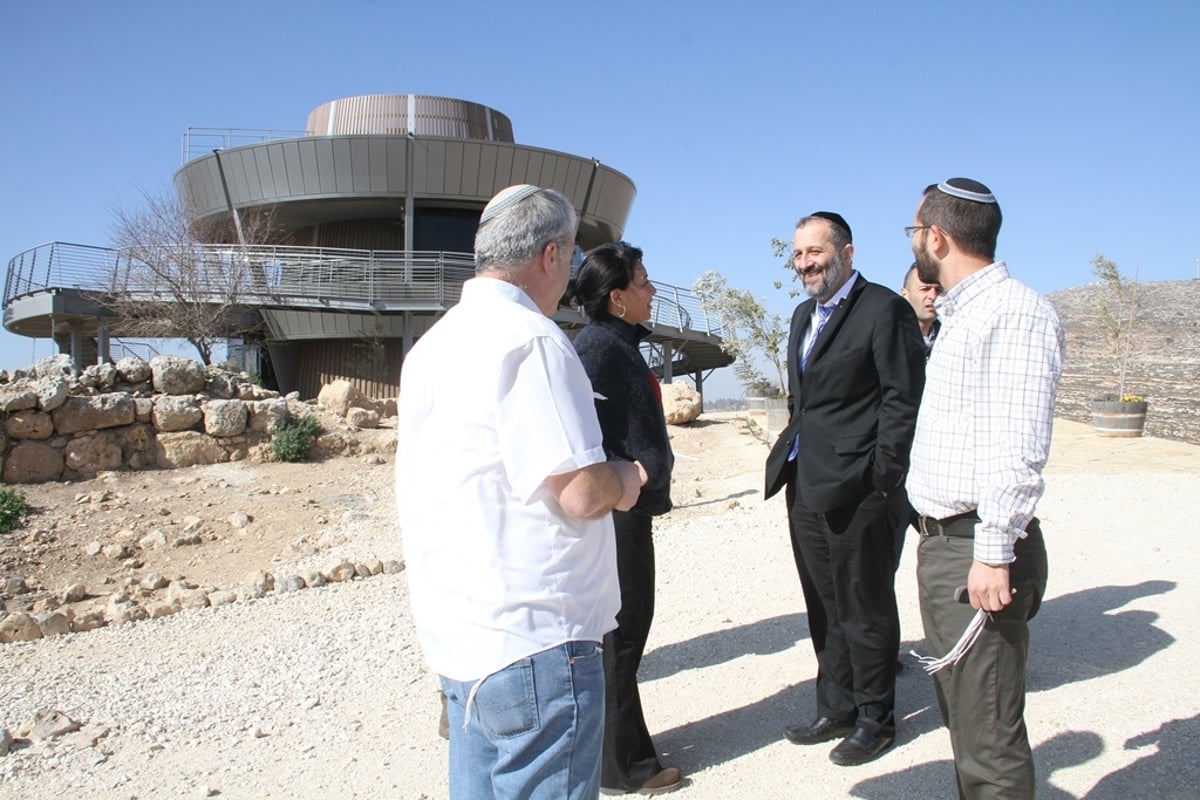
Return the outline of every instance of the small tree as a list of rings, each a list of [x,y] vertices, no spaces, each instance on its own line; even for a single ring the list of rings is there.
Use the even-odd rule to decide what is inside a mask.
[[[1117,264],[1098,253],[1091,260],[1094,274],[1103,282],[1105,290],[1097,301],[1097,310],[1101,330],[1109,345],[1116,370],[1118,390],[1117,395],[1120,402],[1141,402],[1141,397],[1124,393],[1127,369],[1134,345],[1134,333],[1138,325],[1138,271],[1136,267],[1133,279],[1129,280],[1122,274]]]
[[[135,212],[118,211],[113,236],[118,257],[109,274],[105,290],[94,299],[112,315],[111,331],[117,335],[147,338],[182,338],[192,344],[205,366],[211,364],[214,346],[223,338],[248,335],[258,325],[241,301],[256,283],[261,283],[260,268],[235,243],[223,248],[204,244],[228,239],[221,225],[206,225],[190,217],[180,201],[171,194],[156,196],[143,192],[145,207]],[[267,240],[272,223],[268,213],[244,217],[242,228],[248,244]]]
[[[772,238],[771,245],[774,256],[783,260],[783,268],[789,272],[792,281],[795,282],[798,278],[794,267],[792,258],[793,248],[792,243],[776,238]],[[800,294],[800,290],[791,286],[788,290],[788,296],[793,298]],[[774,282],[775,289],[782,289],[783,283],[780,279]]]
[[[775,394],[783,394],[786,373],[783,352],[786,347],[787,329],[780,315],[767,312],[761,301],[748,292],[728,287],[726,278],[717,272],[711,270],[698,277],[693,286],[693,291],[699,298],[703,308],[716,317],[725,330],[721,348],[735,358],[734,373],[747,389],[761,391],[765,387],[771,387]],[[766,357],[776,371],[776,381],[766,378],[751,359],[756,352]]]

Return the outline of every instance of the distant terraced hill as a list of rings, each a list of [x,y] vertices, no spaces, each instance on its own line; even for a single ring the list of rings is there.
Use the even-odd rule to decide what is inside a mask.
[[[1139,289],[1139,328],[1127,371],[1126,393],[1142,395],[1151,403],[1145,431],[1148,435],[1200,444],[1200,280],[1140,283]],[[1116,391],[1116,366],[1099,325],[1097,304],[1105,288],[1097,284],[1060,291],[1049,295],[1061,315],[1067,334],[1067,352],[1057,406],[1058,415],[1090,424],[1089,403],[1094,397]]]

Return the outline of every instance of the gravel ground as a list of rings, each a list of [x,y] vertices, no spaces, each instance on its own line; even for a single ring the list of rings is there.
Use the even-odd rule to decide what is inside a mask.
[[[385,575],[81,634],[0,647],[0,725],[13,730],[40,709],[56,709],[86,724],[87,740],[108,729],[92,746],[77,734],[18,747],[0,762],[0,796],[7,798],[243,798],[444,797],[446,747],[436,734],[438,706],[433,679],[424,669],[408,618],[405,575]],[[827,761],[828,747],[798,748],[780,737],[783,725],[812,717],[815,665],[786,534],[781,498],[761,500],[761,466],[767,447],[749,435],[744,419],[727,413],[672,432],[678,460],[674,494],[678,509],[655,525],[659,578],[656,621],[641,676],[648,720],[666,762],[680,767],[690,779],[679,795],[694,798],[818,797],[917,798],[954,796],[948,741],[939,723],[930,680],[910,659],[899,680],[897,747],[872,764],[847,770]],[[1081,424],[1059,421],[1041,514],[1051,558],[1051,583],[1044,609],[1034,623],[1028,714],[1043,798],[1198,797],[1200,782],[1200,701],[1189,679],[1200,654],[1195,633],[1200,553],[1193,541],[1200,516],[1200,447],[1154,439],[1102,440]],[[352,522],[353,538],[320,559],[399,556],[387,470],[374,468],[346,491],[377,495]],[[914,575],[915,549],[910,539],[897,581],[905,649],[922,650]]]

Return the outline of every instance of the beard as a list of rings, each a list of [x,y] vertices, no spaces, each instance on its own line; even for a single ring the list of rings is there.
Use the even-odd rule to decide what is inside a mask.
[[[835,253],[827,267],[821,272],[819,282],[811,285],[802,281],[802,285],[806,295],[812,298],[816,298],[819,302],[824,302],[844,280],[846,276],[846,268],[841,253]]]
[[[917,266],[917,275],[921,282],[931,284],[941,284],[939,266],[928,251],[923,238],[920,250],[914,245],[913,250],[914,256]]]

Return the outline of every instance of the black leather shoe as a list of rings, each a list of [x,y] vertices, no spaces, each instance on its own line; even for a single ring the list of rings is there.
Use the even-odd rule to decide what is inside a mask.
[[[895,740],[894,732],[889,732],[885,729],[874,733],[862,727],[857,727],[830,752],[830,760],[835,764],[841,766],[856,766],[872,761],[893,745]]]
[[[855,729],[854,723],[835,720],[824,717],[820,717],[807,725],[786,726],[783,733],[789,742],[801,745],[809,745],[821,743],[845,736]]]

